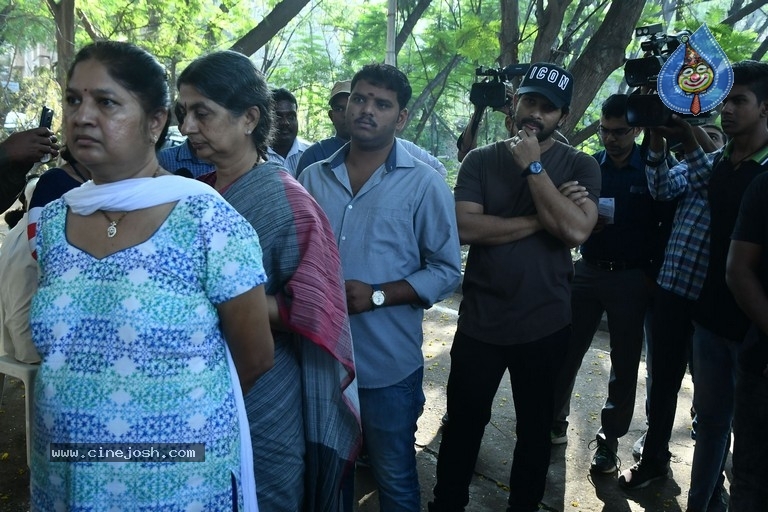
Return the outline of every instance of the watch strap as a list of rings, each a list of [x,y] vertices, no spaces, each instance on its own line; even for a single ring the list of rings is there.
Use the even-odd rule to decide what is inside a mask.
[[[522,177],[526,177],[530,175],[537,175],[543,173],[543,167],[540,161],[534,161],[527,165],[521,174]],[[538,169],[535,173],[532,169],[535,165]]]

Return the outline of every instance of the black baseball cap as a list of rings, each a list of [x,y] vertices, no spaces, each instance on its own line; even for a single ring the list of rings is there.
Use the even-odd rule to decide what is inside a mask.
[[[540,62],[532,64],[524,76],[517,92],[520,96],[527,93],[536,93],[544,96],[557,108],[562,108],[570,105],[572,99],[573,87],[573,75],[564,69],[552,63]]]

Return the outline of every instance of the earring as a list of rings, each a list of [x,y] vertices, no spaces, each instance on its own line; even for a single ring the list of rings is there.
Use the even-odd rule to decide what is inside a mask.
[[[251,135],[252,131],[253,130],[246,130],[245,134],[247,135]]]

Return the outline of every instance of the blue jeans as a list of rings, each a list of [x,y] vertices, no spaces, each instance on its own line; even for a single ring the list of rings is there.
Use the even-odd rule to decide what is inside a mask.
[[[714,490],[722,478],[724,461],[730,445],[730,436],[733,417],[737,359],[739,343],[716,335],[699,324],[694,322],[695,328],[693,338],[693,360],[696,371],[694,377],[694,405],[697,416],[696,440],[691,473],[691,482],[688,497],[688,511],[705,511]]]
[[[417,421],[423,410],[425,399],[422,387],[423,375],[423,366],[395,385],[382,388],[359,388],[359,397],[364,443],[370,460],[371,470],[378,487],[381,512],[403,511],[412,512],[420,512],[420,489],[416,465],[415,436]]]
[[[677,406],[677,397],[685,372],[688,356],[688,349],[692,330],[692,316],[694,302],[661,288],[657,288],[653,301],[651,351],[651,371],[653,380],[648,408],[648,427],[643,453],[643,460],[655,466],[665,464],[670,460],[669,444]]]
[[[760,375],[748,373],[739,367],[735,402],[734,427],[733,478],[731,483],[729,511],[734,512],[751,512],[759,510],[768,510],[768,443],[765,430],[768,423],[768,378]]]

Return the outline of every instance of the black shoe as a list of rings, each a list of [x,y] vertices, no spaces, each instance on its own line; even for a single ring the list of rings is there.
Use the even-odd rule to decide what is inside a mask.
[[[599,435],[598,438],[590,443],[596,443],[596,451],[591,461],[590,471],[594,473],[612,474],[618,471],[618,457],[616,454],[617,441],[609,442]]]
[[[625,489],[638,489],[646,487],[653,481],[667,477],[668,473],[668,463],[660,464],[655,464],[642,460],[621,474],[618,479],[619,486]]]

